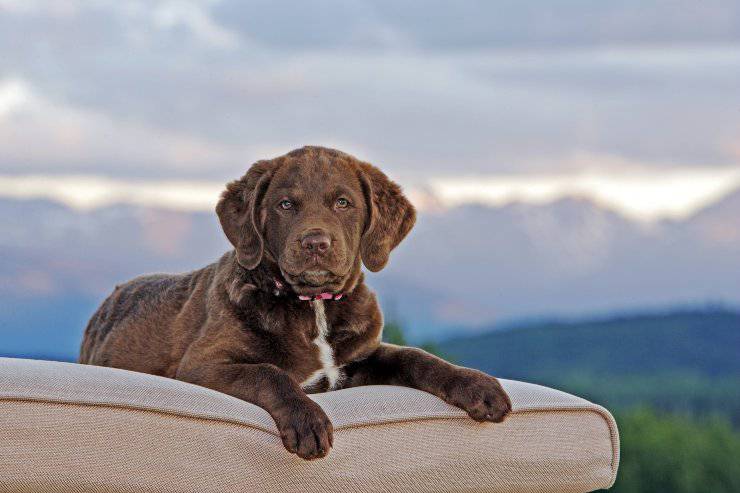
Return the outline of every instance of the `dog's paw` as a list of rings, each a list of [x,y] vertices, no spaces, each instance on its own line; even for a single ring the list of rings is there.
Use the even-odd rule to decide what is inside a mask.
[[[333,425],[322,409],[310,400],[310,403],[305,403],[292,407],[286,415],[278,424],[281,438],[286,449],[304,459],[311,460],[325,457],[333,445]]]
[[[464,369],[458,369],[456,374],[446,386],[445,392],[450,403],[466,411],[472,419],[482,422],[487,421],[498,423],[502,422],[511,411],[511,401],[497,379],[476,370]]]

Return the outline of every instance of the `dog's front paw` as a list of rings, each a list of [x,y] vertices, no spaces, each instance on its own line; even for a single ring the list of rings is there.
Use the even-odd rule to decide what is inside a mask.
[[[446,386],[445,392],[450,403],[464,410],[476,421],[502,422],[511,410],[511,401],[497,379],[476,370],[466,369],[459,369],[454,376]]]
[[[306,460],[311,460],[325,457],[333,445],[333,425],[322,409],[312,401],[291,406],[283,418],[276,421],[284,445],[287,450]]]

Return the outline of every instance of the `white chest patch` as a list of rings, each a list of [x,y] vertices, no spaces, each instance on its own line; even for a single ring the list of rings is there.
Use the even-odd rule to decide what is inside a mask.
[[[314,300],[310,302],[314,311],[318,335],[312,342],[318,347],[320,360],[322,367],[315,371],[305,380],[300,385],[305,388],[310,387],[319,382],[323,377],[327,378],[330,389],[335,388],[340,382],[343,375],[340,368],[335,365],[333,350],[327,339],[329,331],[323,300]]]

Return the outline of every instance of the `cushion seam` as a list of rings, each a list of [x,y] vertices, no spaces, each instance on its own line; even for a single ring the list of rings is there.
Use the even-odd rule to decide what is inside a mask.
[[[124,403],[86,401],[69,400],[71,399],[25,396],[0,395],[0,401],[35,402],[85,407],[103,407],[107,408],[149,412],[191,418],[232,423],[254,428],[277,435],[270,430],[253,423],[217,416],[179,410],[174,410],[142,405],[135,405]],[[409,422],[431,419],[472,419],[460,409],[454,414],[442,414],[438,415],[424,414],[402,417],[393,417],[372,422],[349,423],[335,427],[335,429],[353,428],[385,424]],[[590,407],[585,407],[562,405],[544,407],[521,407],[513,410],[510,415],[541,412],[576,411],[594,412],[601,416],[608,424],[610,431],[610,435],[613,435],[610,419],[611,415],[605,414],[598,406]]]

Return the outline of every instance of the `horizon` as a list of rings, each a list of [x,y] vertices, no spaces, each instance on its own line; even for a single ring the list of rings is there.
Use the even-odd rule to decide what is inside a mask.
[[[652,172],[645,170],[609,170],[578,172],[556,175],[525,174],[489,175],[474,177],[430,177],[424,182],[403,186],[410,199],[421,213],[431,213],[464,205],[482,205],[495,208],[514,204],[547,205],[566,199],[586,200],[601,208],[617,213],[630,220],[647,223],[669,220],[685,220],[740,190],[740,166],[717,168],[674,168]],[[47,199],[79,211],[88,211],[114,205],[132,205],[186,212],[212,212],[226,184],[214,181],[185,180],[117,179],[102,175],[6,175],[0,174],[0,198],[17,199]]]

